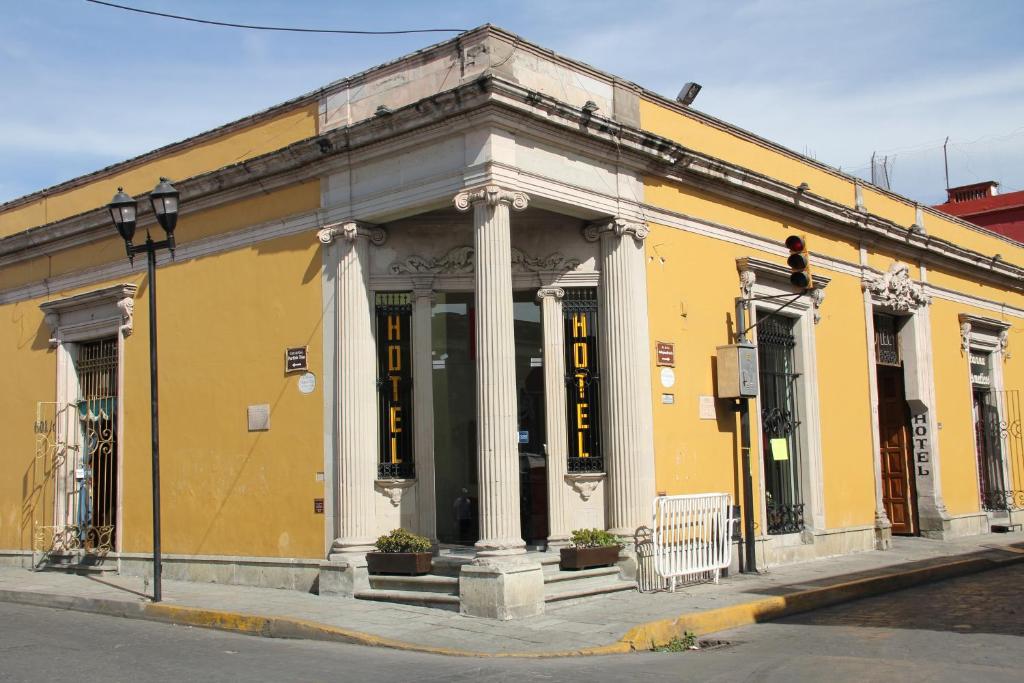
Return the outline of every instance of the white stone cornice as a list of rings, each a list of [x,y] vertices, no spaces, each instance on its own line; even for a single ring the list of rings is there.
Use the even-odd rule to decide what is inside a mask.
[[[350,242],[360,238],[366,238],[373,244],[377,246],[383,245],[387,239],[387,231],[382,227],[368,224],[357,221],[345,221],[325,226],[317,232],[317,239],[326,246],[332,243],[338,238],[343,238]]]
[[[133,283],[123,283],[90,292],[42,303],[40,307],[44,314],[44,321],[51,330],[51,344],[55,344],[61,338],[72,336],[87,336],[93,331],[108,328],[116,328],[125,338],[133,332],[134,297],[138,286]]]
[[[543,287],[537,290],[536,298],[538,302],[542,301],[545,297],[550,297],[556,299],[563,299],[566,291],[562,288],[556,287]]]
[[[992,340],[988,345],[995,345],[1005,358],[1011,358],[1008,349],[1010,323],[1002,320],[962,312],[958,317],[960,325],[962,349],[967,354],[972,344],[977,342],[979,338]]]
[[[604,235],[613,235],[620,238],[627,235],[631,236],[638,244],[642,243],[649,233],[648,227],[643,223],[628,221],[621,218],[616,218],[608,220],[590,223],[583,228],[583,237],[590,242],[596,242]]]
[[[882,275],[865,274],[862,280],[862,287],[865,291],[869,291],[880,304],[897,312],[911,312],[931,303],[931,298],[925,291],[923,286],[912,279],[909,274],[909,265],[899,262],[893,262],[887,272]]]
[[[453,200],[454,206],[460,211],[468,211],[474,204],[485,203],[489,206],[496,206],[500,203],[508,204],[514,210],[525,210],[529,203],[529,197],[525,192],[505,190],[496,185],[489,184],[484,186],[465,190],[456,194]]]

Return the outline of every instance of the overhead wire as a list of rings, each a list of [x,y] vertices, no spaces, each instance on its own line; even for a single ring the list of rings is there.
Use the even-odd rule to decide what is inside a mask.
[[[142,9],[100,0],[84,0],[90,3],[142,14],[208,25],[256,30],[328,34],[375,35],[390,35],[428,33],[461,33],[469,30],[460,28],[436,28],[376,31],[366,30],[336,29],[319,29],[242,24],[238,23],[217,21]]]

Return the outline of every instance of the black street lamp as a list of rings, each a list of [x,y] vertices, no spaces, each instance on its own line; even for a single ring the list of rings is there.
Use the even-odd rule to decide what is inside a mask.
[[[179,193],[166,178],[160,178],[160,182],[149,195],[156,218],[167,234],[166,240],[154,241],[147,228],[145,244],[141,246],[135,246],[132,241],[135,233],[137,208],[136,201],[119,187],[108,208],[115,227],[125,242],[127,255],[132,263],[136,253],[143,252],[147,253],[149,300],[152,464],[153,535],[153,565],[154,581],[153,602],[161,602],[161,561],[159,457],[157,332],[156,285],[156,252],[167,247],[173,257],[175,248],[174,231],[177,222]]]

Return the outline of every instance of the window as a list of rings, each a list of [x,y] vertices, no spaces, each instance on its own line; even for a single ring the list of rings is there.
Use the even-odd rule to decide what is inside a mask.
[[[378,413],[379,453],[378,478],[383,479],[406,479],[415,477],[413,454],[412,410],[411,323],[412,306],[409,293],[380,293],[376,295],[376,328],[378,371],[377,383],[379,407]]]
[[[991,353],[970,348],[970,364],[972,391],[972,407],[975,431],[981,501],[983,509],[990,511],[1006,511],[1010,502],[1005,481],[1001,443],[1002,427],[998,403],[992,385]]]
[[[768,534],[796,533],[804,530],[804,504],[801,488],[800,418],[798,410],[798,383],[800,375],[796,370],[795,352],[796,340],[795,332],[796,320],[782,316],[759,313],[757,331],[760,389],[760,400],[767,522]]]

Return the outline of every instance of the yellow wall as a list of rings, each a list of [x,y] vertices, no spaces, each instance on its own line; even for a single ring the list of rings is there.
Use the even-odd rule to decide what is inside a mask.
[[[162,176],[181,180],[265,154],[316,134],[317,104],[313,103],[283,112],[265,120],[191,144],[148,160],[132,163],[90,180],[81,186],[53,193],[0,211],[0,239],[35,226],[43,225],[88,211],[107,204],[120,185],[132,196],[150,192]]]
[[[855,192],[853,180],[814,166],[797,158],[745,138],[737,133],[718,128],[651,100],[640,99],[641,128],[669,139],[689,148],[774,178],[793,186],[808,182],[811,193],[850,207],[855,206]],[[925,226],[928,233],[987,255],[999,253],[1009,262],[1024,266],[1024,246],[980,229],[973,229],[935,215],[925,215]],[[868,212],[908,227],[915,222],[915,205],[908,200],[894,198],[866,187],[863,193],[864,205]]]
[[[163,549],[168,553],[301,557],[323,556],[324,516],[313,512],[313,499],[324,497],[324,484],[315,478],[323,468],[322,318],[321,253],[313,231],[198,259],[162,264],[159,271]],[[34,458],[33,420],[36,400],[56,400],[56,355],[49,347],[38,299],[0,307],[0,357],[5,385],[0,394],[0,414],[5,415],[0,467],[18,475],[0,478],[0,548],[31,548],[30,525],[49,519],[53,487]],[[145,552],[151,549],[149,391],[148,286],[145,274],[134,274],[116,281],[138,283],[133,334],[125,340],[124,487],[123,551]],[[318,183],[313,183],[184,218],[179,228],[180,245],[194,237],[318,206]],[[285,347],[309,345],[310,370],[317,375],[318,387],[306,396],[297,389],[297,375],[283,373]],[[265,403],[271,406],[271,429],[266,432],[247,432],[246,406]],[[97,252],[84,249],[60,255],[75,270]],[[113,284],[107,281],[52,295],[55,299]],[[124,258],[122,244],[108,259]]]

